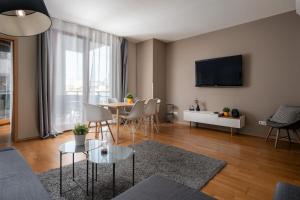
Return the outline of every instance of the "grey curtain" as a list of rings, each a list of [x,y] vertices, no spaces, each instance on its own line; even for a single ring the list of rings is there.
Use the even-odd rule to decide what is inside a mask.
[[[52,128],[51,127],[51,119],[50,96],[50,77],[49,64],[50,66],[49,51],[50,46],[49,38],[49,34],[50,33],[46,32],[44,33],[39,35],[38,38],[38,103],[39,129],[39,133],[41,138],[46,138],[50,136]]]
[[[123,99],[126,95],[128,91],[128,40],[126,39],[122,39],[121,46],[121,96]]]

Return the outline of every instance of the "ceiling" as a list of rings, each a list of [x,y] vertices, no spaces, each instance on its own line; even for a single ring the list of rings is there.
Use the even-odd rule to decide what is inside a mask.
[[[166,41],[173,41],[193,36],[218,30],[252,21],[290,11],[295,10],[295,0],[44,0],[51,16],[60,19],[84,25],[107,32],[126,37],[134,41],[140,41],[155,38]]]

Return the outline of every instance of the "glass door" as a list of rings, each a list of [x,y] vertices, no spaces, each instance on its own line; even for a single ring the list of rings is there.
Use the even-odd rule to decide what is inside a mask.
[[[11,125],[12,107],[12,103],[13,97],[12,99],[13,89],[13,54],[13,46],[12,41],[0,39],[0,144],[5,143],[10,143],[11,141]]]

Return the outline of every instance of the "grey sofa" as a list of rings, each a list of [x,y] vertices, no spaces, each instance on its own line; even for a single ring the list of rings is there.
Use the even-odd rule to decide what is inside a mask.
[[[133,187],[126,191],[121,194],[112,200],[214,200],[214,198],[210,197],[203,193],[199,191],[177,183],[175,182],[159,176],[151,176],[151,177],[139,183]]]
[[[286,183],[278,182],[280,183],[277,183],[275,194],[273,199],[276,200],[299,200],[300,198],[300,187],[298,186],[293,185]]]
[[[3,200],[50,200],[49,195],[42,185],[39,179],[32,171],[24,159],[21,155],[15,148],[11,147],[6,147],[4,148],[0,148],[0,199]]]

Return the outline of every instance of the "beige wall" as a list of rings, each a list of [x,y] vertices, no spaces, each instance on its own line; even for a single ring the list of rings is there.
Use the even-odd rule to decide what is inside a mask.
[[[137,93],[137,86],[136,84],[137,80],[137,76],[136,59],[136,44],[131,42],[128,42],[128,92],[133,94],[135,96]]]
[[[257,125],[257,121],[265,119],[273,113],[279,105],[284,104],[300,105],[300,91],[299,87],[300,73],[300,16],[296,15],[294,11],[254,22],[203,35],[170,43],[167,46],[167,54],[166,58],[167,62],[167,101],[175,104],[178,108],[178,120],[182,122],[182,111],[192,104],[195,97],[206,104],[207,110],[216,111],[221,111],[223,107],[228,106],[232,108],[237,108],[246,114],[247,122],[247,126],[242,131],[243,133],[261,136],[265,135],[265,127],[261,127]],[[216,88],[208,87],[195,88],[195,61],[203,59],[234,55],[243,53],[244,57],[244,80],[245,86],[241,87]]]
[[[163,42],[155,39],[153,41],[153,90],[154,98],[158,98],[161,99],[160,116],[161,120],[163,119],[165,111],[166,95],[166,47],[166,43]]]
[[[142,42],[138,43],[136,48],[137,62],[136,60],[137,66],[137,96],[140,98],[152,98],[153,96],[153,44],[153,40],[149,40]]]
[[[19,48],[18,52],[19,58],[18,91],[19,89],[18,96],[18,116],[19,123],[18,130],[19,128],[18,139],[30,138],[38,136],[38,132],[37,101],[37,37],[22,37],[18,39]]]

